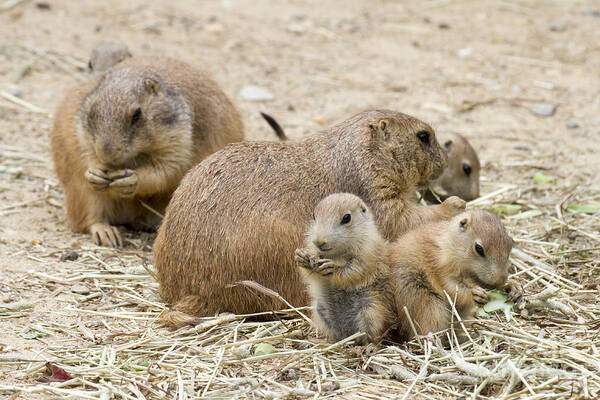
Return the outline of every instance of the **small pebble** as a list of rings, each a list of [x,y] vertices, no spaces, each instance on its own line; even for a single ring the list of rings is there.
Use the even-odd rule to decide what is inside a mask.
[[[236,358],[243,359],[248,357],[252,354],[251,353],[252,344],[247,344],[239,346],[238,346],[232,349],[232,353]]]
[[[548,117],[553,116],[556,110],[557,106],[556,104],[544,103],[534,103],[530,108],[531,111],[535,114],[544,117]]]
[[[274,99],[274,95],[267,89],[262,87],[254,86],[246,86],[240,91],[240,95],[246,100],[253,101],[269,101]]]
[[[472,54],[472,48],[462,48],[457,51],[457,55],[462,58],[468,57],[468,56]]]
[[[63,253],[60,258],[61,261],[74,261],[78,259],[79,255],[77,252],[73,251],[67,251]]]
[[[15,178],[19,178],[22,176],[23,172],[23,167],[19,166],[6,166],[0,165],[0,173],[3,173],[11,175]]]
[[[223,33],[225,29],[223,25],[218,23],[210,23],[212,24],[207,24],[204,28],[205,31],[216,34],[221,34]]]
[[[446,30],[450,29],[450,25],[447,23],[443,22],[438,24],[438,28],[441,30]]]
[[[22,97],[22,92],[18,85],[10,83],[6,84],[6,91],[10,94],[15,97],[20,98]]]
[[[321,383],[321,385],[322,391],[326,392],[330,392],[339,389],[340,387],[339,383],[330,381],[328,381]]]
[[[401,93],[406,92],[408,91],[408,87],[404,85],[392,85],[387,88],[391,91]]]
[[[579,124],[577,121],[569,121],[566,123],[566,127],[569,129],[574,129],[579,128],[580,125]]]
[[[326,123],[326,119],[322,116],[320,116],[316,118],[315,121],[316,122],[320,125],[324,125]]]
[[[298,375],[296,370],[292,368],[286,370],[281,373],[280,378],[281,380],[286,381],[296,380],[298,379]]]
[[[71,292],[78,294],[84,295],[88,295],[90,293],[90,289],[85,285],[80,283],[76,283],[78,284],[74,284],[71,288]]]
[[[3,297],[2,298],[2,302],[6,303],[10,303],[14,301],[15,299],[15,297],[11,294],[10,294]]]
[[[49,10],[51,9],[51,5],[47,2],[37,2],[36,5],[37,8],[43,10]]]
[[[287,28],[288,31],[297,35],[300,35],[306,32],[306,26],[302,24],[289,24]]]
[[[519,145],[514,147],[515,150],[524,151],[531,151],[531,148],[527,146],[523,146]]]
[[[562,32],[566,30],[567,26],[567,24],[563,22],[553,22],[555,23],[551,23],[549,29],[554,32]]]

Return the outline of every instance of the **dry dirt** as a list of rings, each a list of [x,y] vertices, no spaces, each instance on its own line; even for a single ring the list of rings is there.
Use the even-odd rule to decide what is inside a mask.
[[[43,1],[0,2],[0,91],[19,92],[19,98],[39,108],[30,108],[0,96],[0,300],[6,302],[35,302],[33,309],[0,313],[0,343],[5,359],[0,359],[0,385],[33,387],[44,370],[18,374],[34,365],[19,360],[60,359],[60,352],[47,355],[48,348],[85,346],[116,329],[126,330],[119,320],[69,311],[73,308],[119,307],[116,287],[100,285],[94,278],[72,281],[48,278],[84,271],[120,270],[151,261],[152,235],[127,233],[128,245],[120,252],[91,246],[88,236],[71,233],[65,224],[64,195],[53,172],[48,139],[53,113],[66,89],[89,78],[85,66],[92,47],[102,41],[124,41],[135,55],[161,54],[179,58],[209,71],[241,111],[249,139],[275,139],[258,112],[265,111],[276,117],[293,139],[298,139],[365,108],[390,108],[424,119],[437,130],[462,132],[479,152],[482,163],[482,195],[512,183],[531,189],[533,173],[540,171],[557,178],[560,194],[540,191],[532,195],[535,204],[553,207],[562,201],[598,204],[600,189],[600,4],[596,1],[522,1],[436,0],[419,2],[397,1],[252,1],[246,0],[150,2],[142,1]],[[561,236],[560,246],[592,248],[584,264],[596,274],[582,278],[578,283],[598,277],[598,213],[590,236]],[[275,95],[271,102],[244,101],[239,91],[246,85],[264,86]],[[540,117],[530,111],[535,103],[557,104],[554,116]],[[517,239],[528,236],[529,228],[507,219],[507,227]],[[31,394],[8,391],[0,393],[15,398],[52,398],[58,394]],[[84,283],[96,298],[70,292],[74,283]],[[59,259],[69,249],[82,254],[80,262],[64,262]],[[139,295],[153,297],[150,288],[131,287]],[[519,203],[520,191],[515,192],[502,202]],[[551,226],[550,218],[535,222],[536,229]],[[573,277],[577,270],[559,270],[559,274]],[[567,122],[577,122],[578,128],[568,129]],[[35,328],[55,326],[43,333]],[[93,329],[91,340],[85,329]]]

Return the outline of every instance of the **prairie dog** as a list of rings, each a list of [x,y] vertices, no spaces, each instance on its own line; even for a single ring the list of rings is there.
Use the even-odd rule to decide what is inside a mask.
[[[475,209],[459,214],[450,220],[427,224],[411,231],[397,239],[393,244],[390,255],[390,263],[396,308],[401,311],[406,306],[419,334],[425,334],[449,328],[452,317],[452,312],[445,293],[455,302],[455,307],[462,319],[471,319],[474,315],[477,304],[485,304],[489,297],[485,289],[503,289],[509,291],[509,300],[517,300],[522,294],[522,289],[515,281],[507,280],[509,272],[509,255],[513,246],[513,241],[507,233],[499,218],[490,212]],[[410,339],[413,333],[403,312],[399,312],[399,325],[398,332],[400,339]]]
[[[131,58],[132,56],[127,46],[120,43],[106,42],[100,44],[93,49],[88,62],[88,68],[93,75],[97,75],[105,71],[126,59]]]
[[[387,250],[389,245],[378,232],[372,214],[364,202],[354,195],[346,193],[328,195],[315,207],[314,218],[308,231],[305,249],[296,249],[296,262],[309,286],[309,292],[313,300],[313,320],[318,330],[327,336],[330,341],[338,341],[357,332],[365,332],[367,336],[362,338],[361,343],[378,341],[393,322],[394,310],[389,306],[393,304],[389,284],[389,267],[385,264]]]
[[[476,152],[466,138],[459,134],[455,133],[444,133],[439,135],[439,140],[448,156],[448,165],[440,177],[433,181],[429,186],[438,196],[442,200],[450,196],[458,196],[466,201],[470,201],[479,198],[480,162]],[[433,202],[438,202],[429,190],[426,194],[426,200]]]
[[[151,57],[128,58],[98,77],[68,92],[55,114],[54,127],[50,134],[52,155],[59,180],[65,189],[67,217],[73,232],[89,232],[97,244],[117,247],[123,244],[117,225],[126,225],[133,229],[155,229],[160,221],[159,217],[142,205],[142,201],[158,212],[163,213],[171,195],[186,172],[205,157],[232,142],[243,140],[243,128],[238,112],[225,95],[207,75],[184,63],[170,58]]]
[[[259,298],[247,289],[236,285],[240,280],[252,280],[277,292],[292,304],[300,306],[308,303],[305,287],[294,260],[294,251],[302,245],[305,228],[317,203],[327,195],[338,192],[349,192],[360,196],[371,209],[376,222],[384,237],[391,240],[413,227],[431,220],[448,219],[465,209],[465,202],[453,196],[440,205],[428,207],[416,206],[413,195],[416,187],[425,186],[429,180],[438,176],[446,165],[445,154],[436,141],[433,129],[418,119],[394,111],[374,110],[360,113],[319,134],[315,134],[300,142],[249,142],[233,144],[210,156],[187,174],[174,194],[154,244],[154,260],[158,273],[161,297],[180,311],[195,315],[212,315],[216,312],[250,313],[278,309],[284,305],[277,299]]]
[[[449,220],[429,223],[408,232],[393,242],[386,242],[378,233],[372,216],[363,202],[356,196],[349,194],[335,194],[327,197],[316,207],[314,220],[307,235],[307,248],[296,250],[296,261],[309,285],[315,309],[315,321],[317,328],[332,340],[338,340],[359,331],[366,332],[371,342],[390,329],[396,339],[407,340],[414,335],[403,308],[406,307],[418,333],[437,332],[450,327],[452,313],[446,294],[456,301],[455,306],[462,319],[473,318],[476,305],[487,302],[488,295],[484,288],[509,289],[509,301],[521,297],[522,289],[516,282],[508,280],[508,259],[513,243],[497,216],[485,211],[471,210],[460,214]]]

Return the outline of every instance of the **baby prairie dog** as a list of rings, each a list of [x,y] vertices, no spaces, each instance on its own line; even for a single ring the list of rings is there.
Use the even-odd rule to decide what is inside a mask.
[[[480,162],[476,152],[466,138],[459,134],[455,133],[445,133],[440,135],[439,140],[448,157],[448,164],[441,176],[435,180],[430,185],[430,190],[426,192],[426,199],[431,202],[438,202],[431,192],[432,190],[442,200],[450,196],[457,196],[466,201],[470,201],[479,197]]]
[[[509,291],[509,301],[518,300],[522,294],[522,288],[515,281],[507,280],[509,272],[509,256],[514,242],[507,233],[499,218],[490,212],[479,210],[470,210],[456,216],[450,220],[426,224],[405,234],[392,243],[388,262],[392,270],[391,281],[393,286],[395,306],[398,311],[398,321],[397,332],[401,340],[409,339],[414,335],[402,307],[406,307],[418,333],[436,332],[450,327],[452,312],[446,293],[455,303],[455,307],[462,319],[472,319],[478,305],[485,304],[488,300],[489,296],[485,289],[501,289]]]
[[[307,233],[306,247],[296,250],[296,263],[309,287],[309,291],[313,301],[313,321],[318,331],[327,336],[330,341],[338,341],[357,332],[363,332],[368,335],[361,338],[360,343],[378,341],[393,321],[394,311],[389,304],[393,304],[389,284],[389,270],[385,262],[389,245],[378,232],[372,213],[361,199],[349,193],[331,194],[318,203],[314,211],[314,218]]]
[[[445,221],[428,223],[408,232],[393,242],[387,242],[379,235],[370,212],[358,197],[350,194],[334,194],[324,199],[315,210],[315,218],[309,230],[306,249],[296,250],[296,262],[309,286],[315,309],[315,322],[317,329],[335,341],[359,331],[367,332],[367,339],[373,341],[388,330],[393,330],[395,338],[406,341],[414,335],[404,310],[405,306],[419,334],[441,331],[450,327],[452,311],[445,293],[452,299],[461,318],[472,319],[477,304],[485,304],[489,298],[485,289],[509,289],[509,300],[517,300],[523,294],[520,285],[508,280],[508,257],[513,245],[500,220],[488,211],[470,210]]]
[[[126,45],[120,43],[108,42],[100,44],[93,49],[88,64],[89,70],[93,75],[97,75],[105,71],[124,60],[132,57],[131,53]]]
[[[143,204],[162,214],[184,174],[193,166],[210,154],[230,143],[243,140],[243,128],[238,112],[226,96],[207,75],[184,63],[173,59],[160,57],[141,57],[126,59],[98,77],[68,92],[55,114],[54,127],[50,134],[52,155],[59,180],[65,189],[67,217],[74,232],[89,232],[97,244],[116,247],[123,244],[117,225],[125,225],[136,230],[154,230],[160,222],[160,217]]]

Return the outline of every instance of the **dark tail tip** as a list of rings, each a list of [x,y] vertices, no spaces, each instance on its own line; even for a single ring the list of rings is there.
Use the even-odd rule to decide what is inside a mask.
[[[274,118],[267,114],[262,112],[260,112],[263,118],[264,118],[274,131],[275,133],[281,141],[285,141],[288,139],[287,136],[284,131]]]

